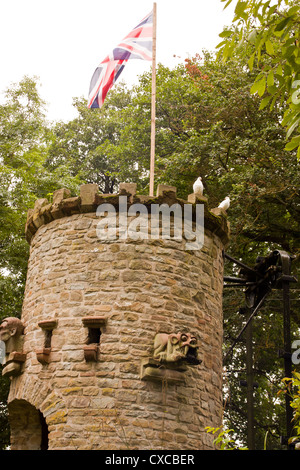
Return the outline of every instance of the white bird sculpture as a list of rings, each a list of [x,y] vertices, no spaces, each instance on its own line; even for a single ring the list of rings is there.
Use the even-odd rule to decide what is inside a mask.
[[[219,204],[218,208],[220,208],[226,211],[230,206],[230,199],[227,195],[224,200]]]
[[[202,178],[200,177],[199,176],[195,182],[194,181],[193,188],[193,192],[198,195],[202,196],[203,194],[203,187]]]

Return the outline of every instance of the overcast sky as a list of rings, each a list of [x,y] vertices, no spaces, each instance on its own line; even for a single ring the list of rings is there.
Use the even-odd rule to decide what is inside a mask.
[[[140,21],[147,14],[152,10],[153,1],[149,0],[14,0],[6,1],[2,0],[0,6],[1,17],[0,38],[1,47],[0,54],[1,59],[0,88],[1,93],[13,83],[19,82],[24,75],[37,76],[41,85],[40,92],[47,105],[49,119],[66,121],[75,117],[76,113],[72,105],[72,98],[81,96],[88,97],[90,80],[96,67]],[[157,0],[157,61],[172,68],[180,61],[205,49],[213,50],[220,41],[218,35],[225,25],[231,25],[235,1],[229,9],[223,10],[224,4],[219,0]],[[135,60],[127,64],[120,78],[130,85],[135,82],[138,75],[151,68],[151,62]]]

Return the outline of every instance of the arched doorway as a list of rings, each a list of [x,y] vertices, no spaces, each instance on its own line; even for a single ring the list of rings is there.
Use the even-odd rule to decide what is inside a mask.
[[[8,404],[10,428],[10,434],[11,450],[48,450],[48,429],[46,421],[42,413],[35,407],[25,400],[17,400],[17,399]]]

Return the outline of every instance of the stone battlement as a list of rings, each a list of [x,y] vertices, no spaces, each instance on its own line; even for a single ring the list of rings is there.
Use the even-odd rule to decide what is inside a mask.
[[[217,235],[225,246],[228,243],[230,230],[226,212],[218,208],[208,209],[208,201],[206,197],[194,194],[188,195],[188,200],[184,200],[177,197],[175,187],[164,185],[158,185],[156,196],[152,196],[140,195],[136,193],[136,184],[132,183],[120,183],[118,194],[100,194],[97,184],[85,184],[80,186],[80,195],[75,197],[70,197],[71,192],[67,189],[59,189],[54,192],[52,202],[45,198],[36,200],[34,208],[28,210],[25,232],[26,240],[30,243],[32,238],[40,227],[49,223],[54,220],[78,214],[96,212],[98,206],[105,203],[110,203],[118,212],[120,196],[127,196],[128,208],[134,204],[143,204],[150,214],[152,204],[166,204],[170,206],[174,204],[178,204],[182,207],[186,204],[191,204],[194,216],[195,208],[197,204],[204,204],[204,227]]]

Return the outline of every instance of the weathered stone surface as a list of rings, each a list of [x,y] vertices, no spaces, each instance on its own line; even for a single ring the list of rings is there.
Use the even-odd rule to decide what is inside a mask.
[[[49,203],[48,199],[44,198],[40,198],[42,199],[38,199],[35,201],[34,210],[35,211],[37,211],[41,209],[41,208]]]
[[[63,188],[60,189],[53,192],[53,203],[54,205],[58,205],[62,200],[70,197],[71,195],[71,194],[70,190]]]
[[[125,194],[124,195],[128,194],[133,196],[136,194],[136,190],[137,186],[136,183],[120,183],[119,188],[119,194],[121,195]]]
[[[62,200],[60,204],[61,209],[64,215],[67,216],[75,214],[79,212],[80,210],[80,198],[78,197],[70,197],[72,198],[67,198]]]
[[[1,321],[0,328],[0,339],[4,344],[5,355],[3,367],[2,371],[2,375],[10,377],[19,375],[21,373],[21,369],[22,363],[25,363],[26,355],[23,350],[24,344],[24,325],[21,320],[15,317],[6,317]]]
[[[102,327],[106,324],[107,320],[107,317],[105,316],[90,316],[82,318],[82,322],[85,327],[89,327],[98,328]]]
[[[165,185],[158,185],[156,197],[141,195],[136,195],[136,184],[128,183],[120,183],[120,194],[100,194],[96,184],[90,184],[82,185],[80,189],[80,196],[71,198],[69,190],[65,189],[56,190],[53,194],[53,201],[51,205],[47,199],[38,199],[33,210],[32,208],[28,213],[25,229],[26,240],[30,243],[36,232],[40,227],[60,218],[67,217],[71,215],[83,213],[95,213],[98,207],[103,204],[108,204],[113,206],[117,212],[119,211],[120,196],[128,196],[127,203],[128,210],[131,204],[143,204],[150,215],[152,204],[162,205],[167,204],[170,206],[174,204],[181,206],[183,213],[185,204],[191,204],[192,208],[193,219],[195,222],[195,212],[196,204],[204,204],[205,221],[205,225],[207,229],[218,235],[224,245],[228,244],[230,227],[225,212],[220,213],[208,209],[207,198],[203,197],[199,197],[194,194],[189,195],[188,202],[176,197],[176,187]],[[159,241],[153,242],[159,245]]]
[[[84,348],[84,357],[86,361],[96,361],[97,359],[98,349],[98,345],[94,344],[89,344],[91,345],[84,345],[83,350]]]
[[[141,369],[140,376],[143,380],[169,384],[173,383],[179,385],[185,383],[186,377],[185,373],[187,368],[176,367],[178,368],[173,368],[167,367],[154,361],[150,359],[144,359],[141,363]]]
[[[162,196],[164,196],[165,193],[174,193],[175,196],[176,194],[176,187],[167,185],[159,184],[157,187],[157,197]]]
[[[38,324],[39,327],[43,329],[49,330],[53,330],[57,325],[57,320],[55,319],[47,319],[40,321]]]
[[[194,193],[188,195],[188,202],[193,204],[198,203],[203,203],[207,204],[208,202],[208,201],[207,197],[198,195]]]
[[[225,210],[221,208],[214,208],[210,210],[212,211],[211,212],[217,216],[221,216],[226,217],[227,215]]]
[[[50,358],[51,348],[40,348],[42,349],[37,349],[36,352],[37,360],[42,364],[48,364],[50,360]]]
[[[80,186],[81,211],[84,212],[90,212],[96,209],[95,198],[96,194],[100,191],[97,184],[85,184]]]

